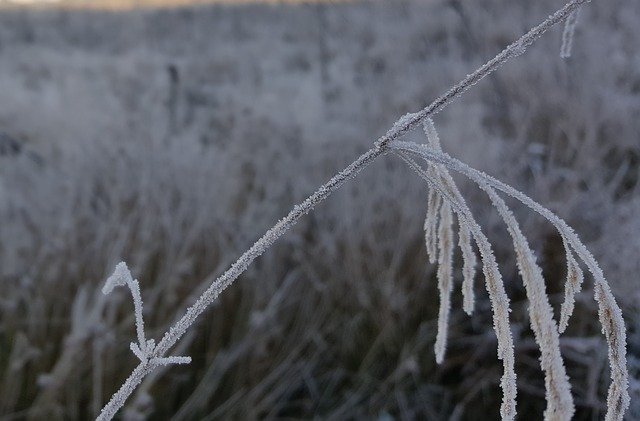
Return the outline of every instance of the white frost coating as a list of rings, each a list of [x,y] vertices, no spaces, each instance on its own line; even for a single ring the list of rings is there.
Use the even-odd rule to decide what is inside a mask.
[[[119,408],[123,405],[125,400],[141,382],[143,377],[157,367],[161,365],[180,364],[187,364],[191,362],[191,358],[180,356],[159,357],[155,356],[156,348],[154,339],[145,340],[143,313],[143,305],[138,281],[133,279],[126,263],[120,262],[116,267],[113,274],[108,277],[102,290],[103,294],[107,295],[117,286],[126,286],[130,289],[134,303],[135,321],[138,340],[138,343],[130,342],[130,349],[133,353],[141,362],[117,393],[112,397],[111,401],[117,403]],[[112,418],[115,414],[108,405],[102,409],[101,414],[96,418],[99,420],[107,420]],[[138,373],[145,373],[139,377],[137,377]]]
[[[133,281],[130,273],[127,266],[125,262],[121,262],[117,264],[113,274],[107,278],[103,287],[102,291],[104,295],[108,295],[115,287],[120,286],[124,286]]]
[[[471,243],[472,238],[469,228],[464,233],[464,221],[459,218],[460,232],[460,249],[461,247],[464,262],[463,271],[463,283],[462,290],[464,299],[463,306],[464,311],[469,315],[473,313],[474,307],[474,303],[473,280],[475,276],[475,268],[476,258]],[[428,166],[427,173],[431,178],[441,178],[443,184],[451,196],[452,196],[459,202],[464,203],[465,201],[449,172],[445,166],[436,164]],[[423,129],[427,137],[428,143],[435,151],[442,151],[439,136],[432,118],[427,118],[424,122]],[[429,238],[433,241],[433,237],[427,237],[427,248],[432,264],[435,259],[431,257],[431,250],[435,250],[435,244],[429,244]],[[429,194],[430,200],[433,195],[442,200],[439,194],[430,188]]]
[[[568,17],[571,13],[589,0],[572,0],[541,23],[458,83],[419,112],[404,118],[383,136],[376,141],[373,148],[363,154],[321,187],[268,231],[222,275],[212,283],[209,287],[174,325],[166,333],[152,353],[154,358],[162,357],[185,334],[187,330],[224,289],[234,282],[241,273],[245,271],[252,261],[266,250],[304,215],[310,211],[348,180],[354,177],[374,160],[389,151],[389,144],[447,106],[467,90],[538,39],[548,30]],[[508,302],[490,245],[471,217],[471,213],[467,211],[466,216],[481,253],[486,283],[494,311],[494,324],[498,338],[498,352],[506,370],[501,382],[504,394],[501,412],[503,419],[512,419],[515,415],[515,373],[513,369],[513,346],[508,321]],[[606,420],[621,419],[628,404],[626,361],[626,339],[619,308],[602,276],[602,284],[595,294],[601,308],[600,317],[602,325],[611,320],[611,328],[604,328],[610,345],[616,343],[615,350],[610,349],[610,359],[612,363],[612,376],[617,389],[610,389],[609,396],[610,409],[615,404],[616,411]],[[154,367],[148,363],[141,362],[103,408],[98,419],[107,421],[112,418],[143,379]],[[584,247],[575,251],[583,260],[590,257],[591,261],[585,262],[592,272],[599,269],[589,252]],[[456,212],[463,219],[465,214]]]
[[[584,275],[578,263],[575,259],[572,252],[565,246],[567,250],[567,278],[565,286],[565,298],[561,308],[561,315],[559,327],[559,332],[562,333],[567,329],[569,319],[573,313],[575,302],[575,295],[579,292],[584,279]]]
[[[437,245],[438,225],[438,218],[442,203],[442,199],[437,191],[433,189],[429,189],[427,204],[427,212],[424,225],[425,241],[428,256],[430,264],[435,264],[438,260],[438,249]],[[433,122],[431,118],[427,118],[424,123],[423,127],[427,136],[428,144],[436,150],[441,150],[439,138]],[[430,165],[427,171],[432,177],[439,177],[440,166]]]
[[[197,318],[218,296],[225,289],[232,283],[247,269],[251,262],[266,250],[304,215],[313,209],[316,205],[324,200],[348,180],[356,175],[376,158],[386,152],[386,148],[375,147],[366,152],[322,186],[302,203],[294,207],[288,215],[279,221],[249,248],[230,268],[214,281],[187,311],[165,334],[162,339],[152,351],[149,359],[160,358],[182,337]],[[147,361],[140,363],[125,382],[102,409],[99,420],[108,420],[112,419],[141,381],[147,375],[156,367]]]
[[[420,119],[419,113],[407,113],[402,116],[393,124],[392,128],[385,134],[389,137],[396,137],[403,134],[407,132],[407,127],[411,126],[413,122]]]
[[[138,344],[132,343],[131,346],[133,352],[133,346],[137,347],[142,355],[147,354],[147,342],[145,338],[143,314],[142,315],[143,305],[138,281],[133,279],[126,263],[121,262],[117,264],[113,274],[108,277],[102,290],[103,294],[108,295],[116,286],[127,286],[130,290],[134,305],[135,320]],[[134,351],[137,357],[139,355]]]
[[[564,59],[571,57],[572,48],[576,26],[578,21],[579,13],[580,9],[578,8],[571,13],[566,20],[562,36],[562,41],[561,48],[560,57]]]
[[[170,357],[155,358],[150,361],[150,364],[157,366],[164,365],[169,365],[174,364],[183,365],[191,363],[191,357],[185,356],[168,356]]]
[[[432,118],[427,118],[424,122],[423,126],[429,145],[437,150],[441,150],[441,145],[439,137],[434,123]]]
[[[526,51],[527,46],[522,42],[517,42],[513,44],[513,54],[514,56],[518,56],[523,55]]]
[[[453,252],[454,248],[452,227],[453,221],[451,208],[448,203],[443,203],[440,214],[441,221],[438,236],[438,246],[439,250],[438,259],[438,269],[437,273],[440,302],[438,325],[438,329],[434,349],[436,357],[436,362],[440,365],[443,361],[447,343],[447,336],[450,312],[452,287],[453,287],[453,279],[452,275],[453,267]]]
[[[474,289],[475,267],[477,262],[476,255],[473,249],[472,242],[471,229],[466,221],[462,219],[458,219],[459,225],[459,246],[461,250],[463,259],[463,282],[462,286],[463,302],[463,309],[467,315],[473,314],[475,298]]]
[[[440,210],[442,203],[442,199],[438,192],[430,188],[428,195],[427,210],[424,225],[425,241],[428,258],[431,264],[435,264],[438,259],[437,236]]]
[[[488,194],[493,205],[497,210],[505,223],[512,238],[519,268],[529,301],[529,309],[530,323],[541,352],[541,367],[545,374],[545,383],[547,407],[544,414],[545,420],[570,420],[575,412],[569,381],[561,355],[558,330],[545,288],[545,284],[540,267],[536,264],[536,260],[525,237],[522,233],[514,216],[505,203],[493,189],[483,182],[479,187]]]
[[[489,296],[493,313],[493,322],[498,344],[497,354],[499,359],[503,361],[504,372],[500,382],[503,393],[503,398],[501,406],[501,419],[506,420],[514,420],[516,413],[516,399],[517,395],[514,352],[513,341],[509,321],[509,300],[504,289],[501,275],[490,244],[487,238],[483,233],[480,226],[473,218],[470,210],[464,201],[460,201],[450,193],[449,186],[445,185],[441,179],[433,178],[425,171],[410,157],[401,151],[397,151],[398,155],[422,178],[428,183],[431,188],[436,190],[445,198],[459,219],[465,221],[470,228],[473,235],[476,239],[480,251],[486,287]]]
[[[428,161],[442,164],[453,170],[463,174],[477,183],[485,183],[493,188],[513,197],[539,214],[549,221],[568,242],[577,255],[587,267],[594,278],[595,299],[598,304],[599,312],[599,318],[608,346],[608,356],[611,368],[611,382],[608,393],[606,421],[622,420],[630,402],[628,390],[629,383],[626,356],[626,333],[621,311],[597,262],[575,233],[565,222],[550,211],[519,191],[480,171],[476,170],[444,153],[437,153],[422,145],[411,142],[403,142],[397,141],[390,145],[393,149],[415,154]]]

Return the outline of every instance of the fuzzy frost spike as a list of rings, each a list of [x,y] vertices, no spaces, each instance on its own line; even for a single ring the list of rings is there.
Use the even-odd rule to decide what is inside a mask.
[[[96,419],[100,421],[112,419],[116,410],[122,406],[125,400],[141,382],[143,377],[157,367],[162,365],[179,364],[189,364],[192,358],[179,356],[161,357],[155,355],[157,350],[154,339],[145,340],[143,313],[143,305],[138,281],[133,279],[126,263],[120,262],[116,267],[113,274],[108,277],[102,290],[103,294],[107,295],[117,286],[126,286],[130,289],[133,299],[134,305],[136,329],[139,343],[131,342],[129,347],[133,353],[141,362],[118,391],[112,397],[110,401],[114,406],[106,405]]]
[[[471,230],[467,222],[463,219],[458,218],[459,226],[459,246],[461,250],[463,259],[463,282],[462,286],[463,302],[463,309],[467,315],[473,314],[475,297],[473,288],[475,275],[475,267],[477,262],[475,253],[472,244]]]
[[[437,262],[438,258],[437,235],[440,209],[442,205],[442,199],[439,193],[430,188],[428,195],[427,212],[424,223],[425,243],[428,257],[431,264],[435,264]]]
[[[541,367],[545,374],[545,382],[547,407],[544,414],[545,420],[570,420],[575,412],[569,381],[561,355],[558,328],[553,317],[553,311],[548,299],[545,289],[545,285],[541,270],[537,263],[526,238],[522,233],[514,216],[505,203],[492,188],[485,183],[479,185],[489,196],[493,205],[498,211],[506,225],[513,240],[514,248],[516,252],[518,266],[524,283],[529,301],[529,313],[532,329],[541,352]]]
[[[607,400],[607,413],[604,421],[622,421],[625,413],[630,403],[630,399],[628,391],[628,373],[626,363],[626,335],[621,311],[602,274],[600,269],[596,265],[595,293],[595,298],[599,306],[599,319],[602,326],[602,331],[606,338],[609,345],[608,353],[610,362],[612,382],[609,388]]]
[[[439,136],[434,123],[431,118],[427,118],[424,123],[423,128],[427,137],[428,143],[430,146],[439,151],[441,150],[441,145],[440,141]]]
[[[561,58],[566,59],[571,57],[572,48],[576,26],[578,21],[579,13],[580,9],[578,8],[571,13],[566,20],[562,36],[562,40],[560,56]]]
[[[573,312],[575,303],[575,296],[580,290],[584,279],[584,275],[578,263],[575,259],[566,242],[566,239],[563,238],[567,252],[567,278],[565,288],[565,298],[561,308],[561,316],[559,326],[559,332],[562,333],[566,330],[570,318]]]
[[[103,294],[108,295],[116,286],[127,286],[130,290],[134,305],[135,319],[138,344],[131,344],[136,345],[141,355],[146,355],[149,350],[147,346],[147,342],[145,338],[143,314],[143,305],[138,281],[133,279],[126,263],[121,262],[117,264],[113,274],[108,277],[102,290]],[[134,351],[137,357],[139,355]]]
[[[501,419],[507,421],[514,420],[516,415],[516,400],[517,394],[514,349],[513,340],[509,321],[510,301],[505,291],[503,281],[490,243],[473,217],[471,212],[464,201],[460,202],[456,201],[459,206],[456,211],[458,217],[467,221],[476,240],[481,254],[482,266],[486,287],[491,303],[493,314],[494,331],[496,332],[498,347],[497,351],[498,357],[503,363],[504,372],[500,382],[503,393],[503,398],[501,406]]]
[[[434,347],[436,358],[436,362],[440,365],[443,361],[446,350],[451,301],[451,296],[453,284],[452,273],[454,242],[453,244],[452,215],[450,204],[444,203],[441,208],[441,222],[438,235],[438,244],[439,248],[438,261],[439,264],[437,273],[440,302],[437,337]]]
[[[462,290],[464,299],[463,304],[463,308],[466,313],[472,315],[474,308],[474,303],[473,280],[475,276],[475,271],[476,257],[471,244],[472,239],[470,229],[464,226],[464,220],[459,218],[460,231],[459,242],[463,257],[464,264],[463,269],[463,285]],[[442,165],[428,165],[427,174],[433,177],[441,177],[443,185],[451,196],[452,196],[459,202],[464,202],[462,195],[446,167]],[[439,137],[433,119],[429,118],[424,121],[423,128],[427,138],[428,144],[438,152],[442,151]],[[430,193],[437,194],[431,188]],[[431,249],[435,248],[432,244]]]
[[[462,174],[479,184],[484,183],[516,199],[549,221],[568,242],[580,259],[586,266],[594,278],[595,299],[598,304],[599,319],[608,345],[608,354],[611,370],[611,383],[608,390],[606,421],[622,421],[630,403],[629,389],[629,375],[627,367],[626,348],[626,330],[621,311],[613,295],[601,269],[593,256],[572,229],[560,218],[552,212],[533,200],[523,193],[480,171],[476,170],[444,153],[436,153],[422,145],[412,142],[395,141],[391,146],[398,154],[409,153],[415,154],[429,162],[436,162]]]
[[[170,357],[154,358],[149,362],[153,365],[159,366],[162,365],[170,365],[175,364],[180,365],[191,364],[191,357],[186,356],[168,356]]]
[[[450,194],[450,186],[444,185],[444,180],[433,177],[418,165],[413,159],[399,150],[398,155],[422,178],[429,184],[430,188],[437,190],[447,201],[457,216],[469,226],[479,248],[486,287],[491,303],[493,314],[493,322],[498,344],[498,357],[503,363],[504,372],[500,382],[503,393],[503,400],[501,406],[501,418],[506,421],[514,420],[516,413],[516,398],[517,394],[513,340],[510,328],[509,319],[510,308],[509,299],[505,291],[501,276],[491,245],[478,224],[474,219],[470,210],[465,202]]]
[[[439,193],[433,189],[429,189],[427,204],[427,212],[424,224],[425,240],[429,261],[432,265],[438,261],[437,241],[438,229],[438,215],[441,214],[442,199]],[[439,152],[441,150],[439,138],[432,119],[428,118],[424,124],[424,129],[427,136],[428,144]],[[439,166],[432,165],[426,170],[432,177],[438,177],[441,172]]]

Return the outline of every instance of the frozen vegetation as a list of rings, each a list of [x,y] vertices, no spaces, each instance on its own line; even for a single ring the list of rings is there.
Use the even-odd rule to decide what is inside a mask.
[[[74,420],[94,416],[140,361],[191,303],[268,228],[381,136],[400,115],[420,109],[557,8],[557,2],[514,3],[501,0],[416,2],[217,6],[154,12],[11,11],[0,14],[0,349],[0,414],[9,419],[49,416]],[[497,358],[492,312],[481,267],[464,239],[474,233],[472,221],[449,235],[425,222],[425,209],[452,218],[402,160],[389,153],[344,186],[261,256],[174,347],[170,355],[190,355],[190,365],[171,367],[187,359],[162,360],[129,399],[122,413],[128,419],[309,418],[472,419],[477,410],[497,418],[500,412],[502,364]],[[640,314],[637,278],[640,268],[640,28],[640,3],[617,1],[592,1],[581,11],[577,25],[559,26],[434,118],[444,152],[513,186],[556,213],[575,229],[602,267],[626,319],[631,402],[627,417],[640,418]],[[542,354],[542,364],[569,375],[576,420],[604,416],[611,373],[593,292],[602,294],[598,278],[591,278],[565,256],[569,236],[511,199],[507,206],[489,186],[476,187],[453,172],[444,178],[455,184],[493,247],[509,299],[519,415],[545,411],[545,374],[540,369],[539,333],[558,343],[564,362]],[[409,161],[426,156],[413,142],[426,143],[419,129],[396,145]],[[135,313],[124,286],[102,295],[104,281],[121,259],[129,263],[111,281],[128,286],[137,304]],[[516,267],[534,284],[544,279],[547,294],[529,308],[529,289]],[[557,319],[563,334],[554,338],[546,317]],[[128,345],[143,317],[146,324],[131,349]],[[461,252],[441,254],[459,240]],[[445,298],[446,315],[440,308],[439,290]],[[537,331],[530,318],[544,322]]]

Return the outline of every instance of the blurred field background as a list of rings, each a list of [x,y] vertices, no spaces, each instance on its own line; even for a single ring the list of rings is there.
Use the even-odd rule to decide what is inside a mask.
[[[125,291],[104,298],[99,289],[118,261],[125,259],[141,284],[148,335],[158,338],[203,289],[279,218],[384,133],[399,116],[422,107],[559,6],[559,1],[511,2],[504,0],[404,0],[285,4],[215,4],[163,9],[91,10],[62,7],[13,7],[0,11],[0,419],[39,419],[86,419],[95,416],[137,363],[127,346],[134,337],[133,308]],[[177,354],[193,356],[193,363],[149,376],[123,412],[123,419],[370,419],[389,420],[492,419],[498,417],[500,365],[482,275],[475,280],[479,303],[472,319],[462,313],[459,288],[455,289],[449,348],[444,365],[435,365],[433,350],[438,302],[434,268],[427,263],[422,230],[427,191],[416,176],[391,155],[371,166],[305,219],[253,265],[179,344]],[[630,419],[640,419],[640,324],[638,279],[640,258],[640,2],[594,0],[582,12],[571,60],[559,59],[560,27],[435,118],[445,151],[523,191],[568,220],[599,260],[623,309],[627,324],[632,388]],[[473,186],[462,183],[470,204],[494,244],[512,302],[520,419],[542,419],[544,383],[508,236],[486,199]],[[580,420],[602,419],[609,370],[589,279],[561,343]],[[560,240],[549,225],[515,205],[516,215],[539,257],[556,313],[562,300],[565,265]]]
[[[345,0],[0,0],[0,7],[21,7],[28,6],[32,8],[82,9],[105,10],[117,10],[122,11],[140,9],[192,7],[215,4],[234,5],[242,5],[259,3],[264,4],[282,5],[289,4],[314,3],[338,3]]]

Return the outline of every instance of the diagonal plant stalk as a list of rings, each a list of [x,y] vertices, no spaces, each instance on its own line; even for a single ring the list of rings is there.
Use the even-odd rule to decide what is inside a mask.
[[[217,278],[186,312],[165,334],[160,342],[149,351],[120,388],[103,408],[98,420],[108,420],[112,418],[143,379],[148,374],[157,367],[156,361],[163,361],[164,355],[176,344],[189,328],[214,300],[245,271],[252,262],[272,245],[302,217],[327,198],[348,180],[354,177],[376,159],[390,151],[390,145],[406,133],[413,129],[444,108],[471,87],[509,60],[524,53],[527,47],[533,43],[552,27],[566,19],[580,7],[590,0],[572,0],[476,70],[419,112],[405,115],[397,121],[389,131],[375,142],[374,146],[329,180],[304,201],[296,206],[261,237],[225,272]],[[501,358],[511,352],[508,371],[506,366],[505,376],[501,384],[509,401],[503,405],[502,417],[510,419],[515,416],[515,375],[511,375],[513,368],[512,343],[510,350],[499,345],[499,354]],[[610,405],[615,405],[618,414],[623,414],[626,408],[624,397],[626,386],[614,393],[610,392]],[[626,353],[624,337],[617,336],[612,339],[618,341],[618,346],[614,351],[613,359],[610,351],[610,359],[619,361]],[[604,331],[619,333],[610,312],[601,309],[600,316],[602,323],[615,328]],[[597,281],[597,291],[598,295],[615,304],[606,282]],[[567,235],[575,251],[589,267],[591,261],[585,258],[589,252],[575,245],[573,232],[569,231]],[[499,336],[512,338],[508,326],[508,308],[507,313],[500,316],[506,319],[507,325],[495,323]],[[501,284],[491,271],[487,276],[487,287],[497,288],[497,292],[504,291]],[[625,380],[624,373],[613,370],[611,374]],[[478,241],[478,232],[474,232],[474,236]],[[607,333],[608,338],[613,334]],[[457,215],[464,220],[464,216]]]

